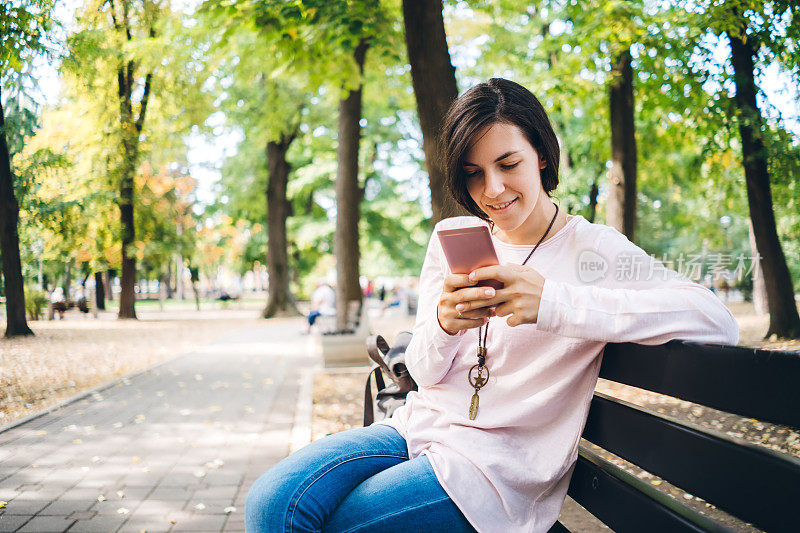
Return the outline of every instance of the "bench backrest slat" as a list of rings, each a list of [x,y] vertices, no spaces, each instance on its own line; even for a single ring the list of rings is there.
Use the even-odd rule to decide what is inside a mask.
[[[673,341],[663,345],[649,346],[634,344],[608,344],[605,349],[600,374],[602,378],[679,398],[717,409],[764,421],[800,428],[800,355],[795,352],[770,351],[717,345],[707,345],[685,342]]]
[[[591,442],[623,458],[730,513],[769,531],[785,530],[790,523],[797,525],[798,515],[795,506],[800,499],[800,461],[754,445],[739,443],[727,437],[714,434],[699,427],[692,427],[685,424],[599,393],[595,393],[583,436]]]
[[[665,494],[661,493],[649,485],[606,461],[590,451],[582,448],[577,461],[569,487],[569,494],[586,509],[616,532],[670,532],[731,531],[687,507],[677,503]]]

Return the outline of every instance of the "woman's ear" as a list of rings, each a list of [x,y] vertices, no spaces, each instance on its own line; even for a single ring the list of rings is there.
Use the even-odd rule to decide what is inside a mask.
[[[546,168],[547,166],[547,162],[542,155],[541,157],[540,155],[539,160],[540,170]]]

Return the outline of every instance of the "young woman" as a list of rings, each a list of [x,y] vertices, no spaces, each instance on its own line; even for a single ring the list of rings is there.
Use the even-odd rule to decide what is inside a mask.
[[[405,361],[419,388],[388,421],[328,436],[293,454],[264,474],[251,488],[246,505],[247,531],[291,532],[420,531],[545,532],[556,521],[567,489],[606,342],[662,343],[675,339],[714,343],[736,343],[739,330],[731,314],[710,291],[665,268],[615,230],[560,211],[549,197],[558,184],[559,145],[543,107],[529,91],[512,81],[494,78],[463,93],[450,108],[442,131],[445,168],[451,195],[474,216],[451,218],[437,224],[436,230],[488,224],[501,265],[481,268],[467,275],[450,273],[435,231],[432,235],[420,278],[418,316]],[[503,282],[500,290],[476,286],[487,278]]]

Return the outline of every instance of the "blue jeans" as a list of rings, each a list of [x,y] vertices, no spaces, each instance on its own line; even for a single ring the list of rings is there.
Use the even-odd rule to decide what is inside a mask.
[[[384,425],[373,425],[331,435],[316,441],[284,459],[261,476],[249,490],[245,508],[246,531],[276,533],[315,532],[363,532],[370,531],[407,533],[414,531],[459,533],[475,531],[440,485],[426,456],[409,460],[406,442],[396,430]]]

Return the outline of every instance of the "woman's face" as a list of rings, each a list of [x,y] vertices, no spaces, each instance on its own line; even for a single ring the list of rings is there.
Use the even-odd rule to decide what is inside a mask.
[[[515,234],[522,236],[533,229],[534,219],[533,214],[540,198],[543,193],[540,172],[546,165],[537,152],[517,126],[505,123],[496,123],[486,127],[476,135],[477,141],[471,146],[463,160],[463,168],[466,178],[467,189],[472,199],[491,219],[498,228],[513,240]]]

